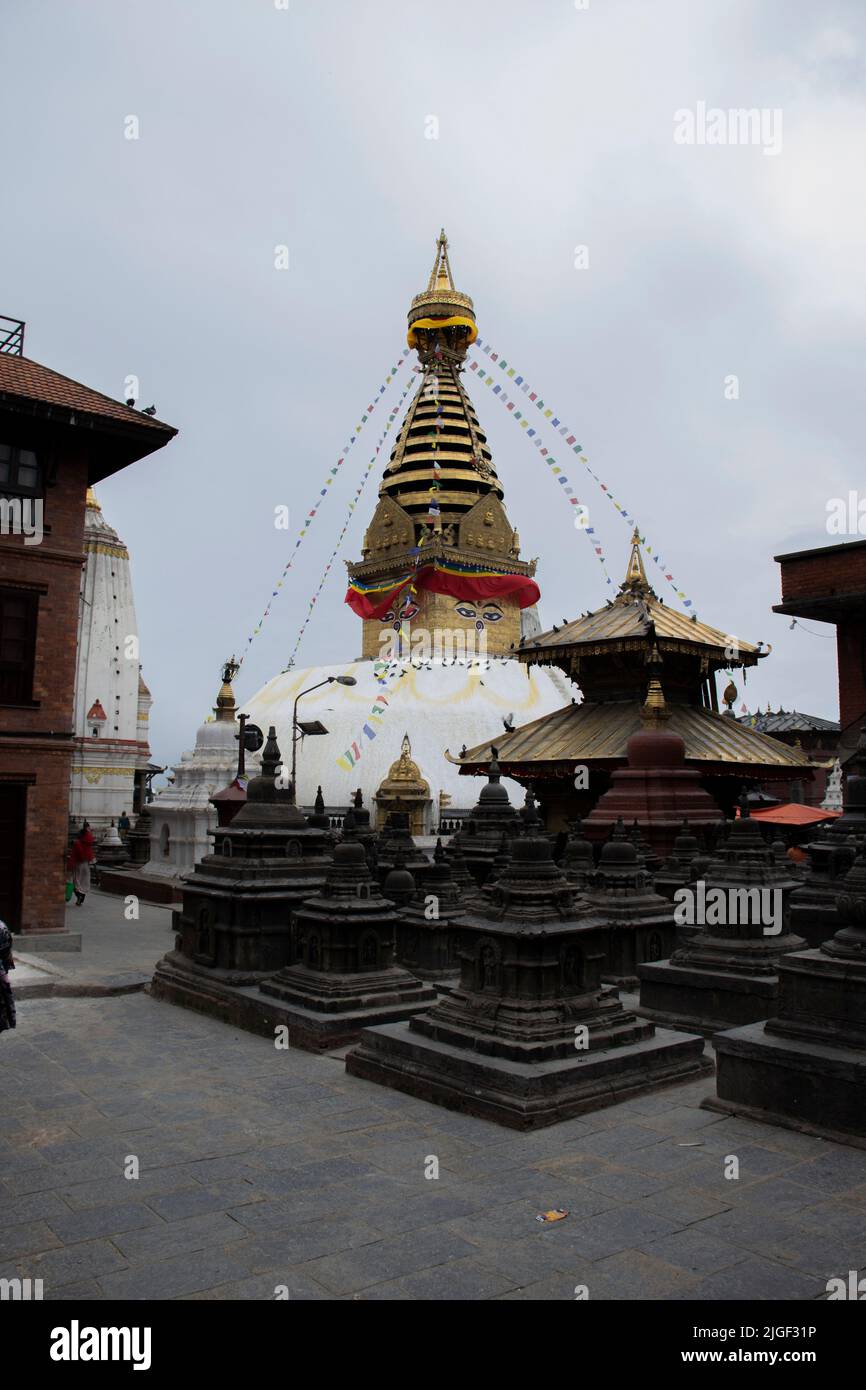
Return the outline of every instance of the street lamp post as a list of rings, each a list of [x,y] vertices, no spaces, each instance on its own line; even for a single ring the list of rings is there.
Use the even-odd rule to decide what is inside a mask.
[[[296,780],[297,754],[297,745],[299,726],[297,718],[297,707],[300,699],[325,685],[332,683],[338,683],[345,686],[353,686],[357,684],[356,678],[349,676],[328,676],[323,680],[299,693],[294,700],[292,723],[292,764],[291,779],[292,799],[297,805]],[[327,734],[327,730],[322,727],[320,732]]]

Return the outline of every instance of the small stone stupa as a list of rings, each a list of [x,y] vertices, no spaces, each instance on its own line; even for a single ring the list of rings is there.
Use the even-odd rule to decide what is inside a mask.
[[[712,1108],[749,1115],[762,1121],[811,1130],[839,1140],[853,1135],[866,1140],[866,849],[861,849],[855,862],[842,881],[836,901],[838,932],[820,948],[795,952],[779,961],[779,1002],[770,1020],[718,1034],[713,1040],[717,1058],[717,1099],[704,1102]]]
[[[380,838],[379,832],[372,828],[369,808],[364,807],[362,790],[358,788],[353,795],[352,804],[343,821],[342,838],[344,842],[357,842],[363,845],[369,869],[375,874],[377,869]]]
[[[635,990],[638,986],[638,966],[643,962],[660,960],[669,956],[675,947],[675,925],[672,905],[654,890],[650,873],[641,866],[636,848],[620,819],[610,839],[602,846],[598,867],[584,895],[584,905],[587,915],[605,931],[606,958],[601,977],[623,989]]]
[[[113,820],[112,820],[96,847],[96,869],[125,867],[130,861],[130,853],[120,836]]]
[[[710,860],[701,854],[700,845],[686,818],[682,824],[681,830],[675,839],[671,855],[666,859],[654,877],[654,887],[657,892],[670,901],[674,900],[675,893],[699,876],[698,870],[706,871]]]
[[[582,893],[590,884],[596,868],[594,850],[592,844],[584,835],[580,818],[576,818],[570,824],[568,836],[565,844],[561,866],[568,882],[576,891]]]
[[[289,1045],[317,1052],[328,1051],[354,1041],[365,1026],[406,1018],[429,1005],[437,993],[395,963],[395,934],[401,919],[399,911],[382,894],[368,869],[362,845],[350,842],[338,844],[324,886],[297,909],[294,916],[295,963],[263,983],[259,992],[278,1012],[273,1016],[288,1028]]]
[[[667,959],[639,965],[641,1014],[671,1026],[709,1033],[766,1017],[774,1010],[778,993],[778,968],[782,957],[806,944],[789,929],[789,900],[796,883],[786,868],[781,872],[743,798],[740,812],[704,879],[687,888],[694,911],[694,934]]]
[[[808,846],[809,862],[805,880],[797,889],[791,899],[791,927],[802,936],[810,947],[818,947],[832,935],[837,925],[836,900],[845,876],[853,864],[859,847],[866,838],[866,728],[863,728],[854,756],[849,760],[844,792],[844,809],[842,815],[832,822],[824,822]]]
[[[260,1016],[252,986],[293,960],[291,911],[323,885],[335,838],[330,832],[311,826],[294,802],[292,790],[280,787],[281,755],[272,726],[262,754],[260,774],[249,781],[246,802],[228,826],[216,830],[214,851],[199,862],[184,883],[182,909],[174,914],[177,947],[158,963],[151,990],[155,996],[220,1016],[244,1028],[273,1035],[271,1024]]]
[[[439,988],[448,983],[455,983],[459,970],[458,947],[459,924],[465,899],[453,876],[451,863],[445,853],[441,840],[437,840],[432,865],[422,889],[416,893],[414,900],[402,914],[402,919],[397,928],[397,958],[399,963],[421,979],[435,982]]]
[[[513,840],[511,863],[486,896],[464,914],[461,925],[460,984],[430,1011],[417,1014],[409,1022],[366,1029],[346,1060],[348,1072],[445,1106],[523,1130],[550,1124],[672,1082],[692,1078],[708,1070],[701,1038],[659,1031],[624,1008],[615,990],[600,983],[605,944],[603,928],[578,919],[574,893],[551,857],[551,847],[538,822],[527,821],[524,833]]]
[[[395,810],[390,812],[379,836],[377,847],[377,875],[381,884],[398,863],[414,877],[417,883],[421,883],[430,866],[430,861],[427,856],[416,844],[411,834],[409,814],[405,811]]]
[[[452,853],[454,848],[459,849],[471,874],[478,885],[483,885],[491,871],[495,859],[500,850],[503,833],[516,834],[520,827],[520,815],[510,801],[506,788],[502,784],[496,748],[488,769],[488,781],[481,790],[475,807],[451,841],[448,853]]]

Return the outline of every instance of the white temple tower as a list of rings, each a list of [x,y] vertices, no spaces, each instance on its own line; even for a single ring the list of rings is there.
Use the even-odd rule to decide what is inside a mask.
[[[74,825],[88,820],[97,838],[125,811],[130,816],[140,809],[151,765],[148,738],[148,719],[152,698],[141,676],[138,633],[133,596],[128,551],[113,528],[106,523],[93,489],[88,489],[85,519],[85,564],[82,574],[74,719],[75,736],[70,795],[70,814]]]

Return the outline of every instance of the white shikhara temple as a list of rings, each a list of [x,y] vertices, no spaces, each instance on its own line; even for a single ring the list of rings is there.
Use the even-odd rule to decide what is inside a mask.
[[[87,819],[97,838],[125,812],[131,816],[140,808],[148,772],[152,771],[148,738],[148,721],[152,698],[141,676],[137,629],[128,550],[105,519],[93,490],[88,490],[85,520],[85,564],[82,574],[78,632],[78,654],[74,715],[74,743],[70,795],[70,816],[76,828]]]

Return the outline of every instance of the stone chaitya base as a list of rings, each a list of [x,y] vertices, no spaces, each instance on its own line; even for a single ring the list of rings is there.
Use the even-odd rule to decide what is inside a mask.
[[[481,1054],[423,1035],[417,1028],[418,1019],[412,1024],[400,1024],[368,1029],[362,1034],[360,1044],[347,1055],[346,1066],[350,1074],[382,1084],[456,1111],[485,1118],[508,1127],[524,1131],[539,1128],[675,1083],[688,1081],[712,1071],[712,1063],[703,1057],[703,1038],[657,1029],[652,1037],[593,1056],[574,1053],[574,1059],[526,1063]]]
[[[763,1023],[717,1034],[713,1040],[717,1061],[717,1095],[702,1102],[707,1108],[796,1129],[849,1143],[856,1139],[866,1148],[866,1053],[850,1048],[774,1036]]]
[[[702,1038],[657,1030],[624,1007],[615,988],[601,984],[606,932],[593,918],[583,924],[578,899],[550,856],[550,845],[530,817],[526,832],[512,841],[512,860],[459,920],[460,984],[433,1008],[404,1023],[367,1029],[346,1060],[347,1072],[445,1106],[521,1130],[535,1129],[710,1070]]]
[[[413,1012],[429,1008],[437,994],[403,970],[384,971],[368,980],[369,993],[336,993],[324,1005],[319,990],[307,996],[313,1008],[305,1004],[303,993],[271,992],[266,982],[259,986],[234,985],[214,976],[214,971],[199,970],[174,951],[160,961],[148,991],[156,998],[202,1013],[252,1033],[273,1039],[279,1026],[288,1028],[288,1046],[319,1052],[336,1049],[356,1040],[364,1026],[405,1018]]]
[[[641,1016],[668,1027],[682,1028],[708,1036],[736,1025],[765,1019],[775,1006],[778,990],[778,973],[747,974],[742,971],[711,970],[678,963],[673,959],[639,965]]]
[[[329,976],[324,984],[319,974],[295,966],[291,971],[281,972],[281,979],[262,984],[260,991],[272,1008],[278,1009],[280,1020],[288,1025],[290,1045],[313,1051],[329,1051],[356,1041],[363,1029],[377,1024],[406,1019],[409,1015],[429,1008],[436,999],[436,991],[399,967],[368,974],[361,983],[354,977]]]

